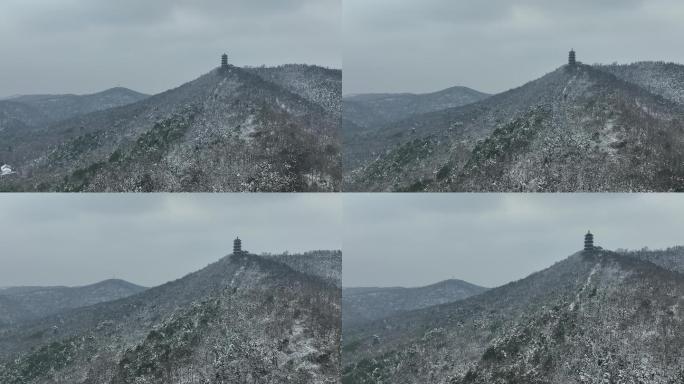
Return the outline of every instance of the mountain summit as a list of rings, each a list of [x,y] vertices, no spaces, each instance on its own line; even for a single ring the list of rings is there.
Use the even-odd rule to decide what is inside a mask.
[[[340,288],[328,279],[341,271],[341,253],[332,251],[311,252],[304,255],[285,255],[287,263],[279,262],[279,255],[263,257],[240,250],[202,269],[179,279],[125,298],[62,312],[0,332],[0,383],[59,383],[70,384],[177,383],[192,382],[215,383],[335,383],[339,378]],[[325,267],[313,267],[321,255]],[[289,264],[319,274],[300,272]]]
[[[228,66],[218,68],[182,86],[128,105],[76,116],[51,124],[39,124],[0,130],[0,139],[6,144],[0,150],[0,161],[12,166],[19,177],[0,178],[0,189],[11,190],[91,191],[328,191],[339,189],[340,167],[337,131],[339,111],[335,102],[341,98],[341,72],[308,66],[285,66],[267,69],[254,69]]]
[[[372,160],[348,172],[345,177],[348,190],[465,191],[661,191],[680,190],[684,184],[684,108],[673,89],[657,85],[659,80],[652,80],[648,86],[638,72],[645,71],[666,81],[675,77],[684,77],[684,67],[679,66],[657,71],[644,64],[624,70],[618,68],[586,65],[577,62],[562,67],[525,85],[468,105],[413,116],[383,127],[364,139],[363,146],[345,148],[347,155],[357,157],[373,153]]]
[[[603,383],[607,382],[678,383],[684,379],[683,331],[684,275],[675,271],[684,265],[684,254],[679,247],[663,252],[612,252],[593,246],[590,250],[578,252],[546,269],[519,280],[460,301],[398,314],[355,329],[345,329],[344,356],[343,383],[407,382],[454,383]]]

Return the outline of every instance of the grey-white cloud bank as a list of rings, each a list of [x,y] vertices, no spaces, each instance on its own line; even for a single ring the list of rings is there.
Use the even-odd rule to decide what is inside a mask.
[[[337,195],[325,194],[5,194],[0,196],[0,286],[39,285],[82,285],[110,278],[121,278],[142,285],[152,286],[177,278],[206,266],[231,252],[233,238],[240,235],[245,249],[255,253],[301,252],[318,249],[341,249],[341,198]]]
[[[490,287],[501,285],[543,269],[583,248],[583,235],[590,229],[595,235],[596,244],[608,249],[664,248],[684,244],[684,197],[677,194],[346,194],[344,198],[344,261],[343,282],[345,286],[420,286],[451,278],[455,278]]]
[[[344,94],[372,92],[429,92],[455,85],[468,86],[484,92],[496,93],[524,84],[564,64],[569,50],[574,47],[578,53],[578,59],[587,63],[624,63],[648,60],[660,60],[684,63],[684,51],[678,48],[684,29],[684,3],[676,0],[616,0],[602,1],[522,0],[518,1],[496,0],[482,1],[452,0],[347,0],[344,4]]]
[[[147,0],[143,1],[127,0],[114,1],[100,0],[5,0],[0,3],[0,44],[3,58],[0,62],[0,95],[47,93],[90,93],[121,85],[146,93],[155,93],[177,86],[206,72],[219,64],[220,53],[227,51],[235,65],[275,65],[289,63],[307,63],[339,68],[341,64],[341,0]]]

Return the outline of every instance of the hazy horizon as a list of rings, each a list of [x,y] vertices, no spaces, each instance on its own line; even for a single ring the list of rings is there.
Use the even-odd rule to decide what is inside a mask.
[[[144,93],[155,94],[178,86],[208,72],[220,64],[220,55],[226,51],[232,64],[240,66],[280,65],[293,63],[312,64],[336,68],[341,68],[341,0],[273,0],[256,2],[247,0],[190,2],[182,0],[151,0],[143,2],[128,0],[113,2],[101,0],[74,0],[59,3],[46,0],[7,0],[0,3],[0,41],[3,47],[3,59],[0,63],[0,98],[33,94],[89,94],[120,86]]]
[[[6,194],[0,196],[0,232],[3,236],[0,258],[0,287],[19,286],[82,286],[113,278],[123,279],[135,284],[151,287],[179,278],[202,268],[231,253],[233,239],[238,235],[242,240],[244,249],[256,254],[289,252],[294,253],[324,249],[341,250],[341,198],[331,194],[297,194]]]
[[[595,236],[595,245],[610,249],[640,249],[644,247],[660,249],[684,244],[681,234],[684,230],[684,196],[672,194],[510,194],[356,194],[344,196],[343,287],[415,287],[428,285],[452,278],[491,288],[517,280],[544,269],[582,249],[584,233],[590,229]]]
[[[577,60],[589,64],[631,63],[641,61],[662,61],[684,63],[684,52],[672,48],[680,45],[679,38],[684,32],[684,4],[673,0],[616,0],[600,2],[581,0],[575,2],[528,0],[513,2],[500,0],[476,3],[463,1],[429,0],[418,2],[407,0],[380,0],[370,3],[359,0],[347,0],[343,9],[344,95],[364,93],[428,93],[454,86],[466,86],[482,92],[495,94],[520,86],[566,64],[568,51],[573,48],[577,51]]]

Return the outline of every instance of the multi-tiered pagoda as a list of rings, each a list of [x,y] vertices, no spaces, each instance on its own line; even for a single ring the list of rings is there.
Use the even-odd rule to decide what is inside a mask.
[[[589,230],[585,236],[584,243],[584,251],[593,251],[594,249],[593,239],[593,235]]]
[[[569,53],[568,60],[568,64],[571,66],[575,66],[576,64],[576,54],[573,48]]]
[[[242,246],[240,238],[239,237],[234,240],[233,255],[241,255],[243,251],[242,250],[241,246]]]
[[[228,68],[228,57],[226,53],[224,53],[221,58],[221,68]]]

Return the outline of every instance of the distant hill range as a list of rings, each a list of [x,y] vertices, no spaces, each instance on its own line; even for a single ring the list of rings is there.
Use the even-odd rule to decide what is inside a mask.
[[[684,191],[684,65],[658,62],[642,62],[629,65],[566,65],[540,78],[514,89],[463,105],[404,116],[398,121],[372,121],[373,128],[359,127],[361,122],[370,120],[367,112],[352,108],[344,114],[345,190],[355,191]]]
[[[342,131],[345,154],[344,165],[345,169],[352,169],[372,159],[372,153],[364,152],[367,144],[363,142],[372,137],[373,133],[386,125],[397,122],[412,116],[465,105],[485,99],[490,95],[465,87],[452,87],[437,92],[422,94],[401,93],[395,94],[361,94],[345,96],[343,100],[343,112]]]
[[[422,94],[403,93],[367,94],[348,95],[343,98],[343,117],[361,127],[372,129],[387,123],[402,120],[412,115],[421,114],[461,106],[485,99],[490,95],[465,87],[458,86],[445,89],[437,92]]]
[[[71,94],[61,95],[19,95],[0,99],[0,131],[19,131],[33,127],[50,124],[76,116],[126,105],[145,99],[149,96],[126,88],[117,87],[93,94],[85,95],[75,95]]]
[[[578,252],[546,269],[525,278],[462,300],[401,313],[355,327],[345,328],[343,350],[343,383],[449,383],[462,384],[483,383],[604,383],[608,382],[679,383],[684,379],[684,274],[684,248],[676,247],[663,251],[615,252],[600,249]]]
[[[89,113],[127,105],[144,99],[150,96],[122,87],[116,87],[97,93],[85,95],[63,94],[65,95],[23,95],[15,96],[5,99],[4,102],[9,102],[22,104],[33,108],[36,113],[43,118],[45,122],[54,122]]]
[[[343,309],[342,316],[343,328],[357,326],[365,322],[379,319],[405,311],[424,308],[435,305],[457,301],[485,292],[486,288],[482,287],[459,280],[453,279],[426,286],[413,288],[395,287],[387,287],[359,288],[353,287],[343,288],[342,295],[342,303]]]
[[[0,163],[9,165],[14,173],[0,178],[0,190],[12,191],[339,191],[342,177],[338,130],[341,111],[341,71],[306,65],[287,65],[271,68],[241,68],[229,65],[217,68],[177,88],[149,97],[119,88],[88,96],[21,96],[0,102]]]
[[[60,383],[69,384],[176,383],[195,382],[218,383],[329,383],[338,381],[340,360],[340,281],[329,281],[337,273],[315,267],[317,253],[323,264],[341,272],[341,253],[336,251],[319,251],[302,255],[283,255],[286,262],[280,262],[280,255],[260,256],[244,253],[227,256],[201,270],[184,277],[124,298],[60,312],[0,331],[0,383]],[[312,274],[300,272],[288,265],[301,266]]]
[[[118,279],[112,279],[89,285],[77,287],[66,287],[62,286],[48,287],[9,287],[0,289],[0,327],[17,325],[24,321],[37,319],[60,312],[76,308],[84,307],[103,302],[110,301],[130,296],[145,290],[146,288]]]

